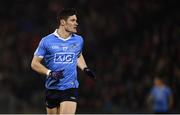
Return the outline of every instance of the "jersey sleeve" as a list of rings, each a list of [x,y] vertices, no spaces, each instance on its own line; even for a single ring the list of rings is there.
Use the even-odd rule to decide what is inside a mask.
[[[150,92],[150,94],[152,97],[155,93],[155,88],[153,87]]]
[[[170,96],[172,93],[170,88],[168,87],[166,91],[168,96]]]
[[[42,39],[39,44],[34,54],[34,56],[39,56],[37,57],[43,58],[45,56],[46,52],[45,42],[44,39]]]
[[[81,36],[80,48],[79,52],[78,53],[78,58],[82,52],[84,43],[83,38]]]

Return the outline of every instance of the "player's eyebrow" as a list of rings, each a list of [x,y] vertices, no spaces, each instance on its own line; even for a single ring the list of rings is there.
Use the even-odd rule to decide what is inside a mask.
[[[73,21],[76,21],[78,19],[73,19],[75,18],[69,20]]]

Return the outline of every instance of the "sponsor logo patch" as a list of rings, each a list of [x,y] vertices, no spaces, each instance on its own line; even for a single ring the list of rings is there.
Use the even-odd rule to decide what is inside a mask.
[[[60,63],[64,64],[73,63],[73,58],[75,57],[75,53],[66,52],[64,53],[56,53],[55,55],[54,62],[56,63]]]

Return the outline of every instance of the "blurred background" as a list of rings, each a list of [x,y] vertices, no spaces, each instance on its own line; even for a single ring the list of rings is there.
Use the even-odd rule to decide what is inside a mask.
[[[79,34],[83,36],[85,41],[83,53],[87,63],[96,73],[98,80],[95,82],[90,79],[82,72],[78,70],[79,74],[78,78],[80,83],[79,93],[80,97],[77,110],[77,113],[149,113],[146,102],[147,96],[153,85],[153,80],[154,76],[159,75],[163,76],[166,80],[167,85],[171,88],[174,99],[172,113],[180,113],[180,84],[180,17],[179,13],[180,9],[179,5],[176,0],[112,0],[108,1],[98,0],[17,0],[7,1],[1,0],[0,3],[0,113],[46,113],[44,101],[44,77],[31,70],[30,64],[35,50],[41,38],[52,32],[56,29],[57,25],[56,17],[57,11],[63,8],[72,7],[77,8],[78,12]]]

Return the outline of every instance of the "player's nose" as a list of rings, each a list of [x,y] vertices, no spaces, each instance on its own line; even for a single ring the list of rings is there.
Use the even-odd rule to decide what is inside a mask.
[[[76,27],[78,24],[76,21],[75,23]]]

